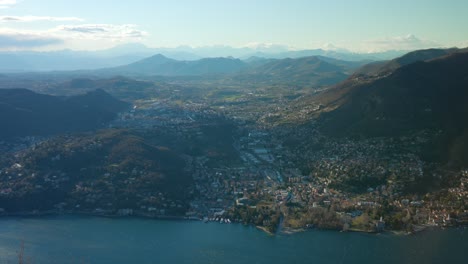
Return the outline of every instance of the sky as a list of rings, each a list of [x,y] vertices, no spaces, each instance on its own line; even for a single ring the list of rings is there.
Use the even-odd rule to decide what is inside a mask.
[[[95,50],[108,48],[125,43],[141,43],[151,47],[204,46],[223,45],[235,47],[268,47],[274,45],[286,46],[290,49],[345,49],[357,52],[377,52],[389,50],[410,50],[434,47],[468,47],[468,0],[352,0],[170,0],[22,0],[0,0],[0,50],[56,50],[60,49]]]

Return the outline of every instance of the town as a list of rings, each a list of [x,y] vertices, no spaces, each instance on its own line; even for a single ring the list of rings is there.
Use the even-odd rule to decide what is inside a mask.
[[[164,191],[138,190],[135,205],[116,207],[112,192],[104,191],[133,185],[151,172],[135,168],[119,172],[106,172],[99,182],[82,182],[73,187],[73,199],[55,204],[52,212],[74,212],[98,215],[114,215],[119,216],[136,215],[150,217],[168,218],[179,216],[189,219],[202,219],[224,223],[237,222],[254,225],[273,233],[281,229],[285,232],[317,228],[351,231],[380,232],[387,230],[414,232],[437,226],[442,227],[466,224],[468,220],[468,213],[465,202],[468,197],[468,170],[450,171],[426,163],[418,154],[422,145],[430,140],[435,131],[423,131],[410,136],[395,138],[380,138],[360,139],[327,137],[320,133],[313,122],[308,127],[264,126],[265,119],[259,122],[251,121],[272,114],[276,108],[266,106],[262,111],[245,117],[237,104],[223,101],[215,107],[201,101],[178,101],[163,99],[138,100],[129,111],[119,114],[118,118],[109,125],[109,129],[124,128],[142,131],[163,131],[177,140],[166,142],[170,148],[179,140],[201,140],[207,138],[220,141],[211,151],[185,155],[185,170],[193,180],[188,196],[183,199],[172,196]],[[15,162],[12,167],[0,170],[0,176],[5,180],[0,183],[0,197],[10,195],[17,187],[14,179],[24,177],[23,165]],[[2,150],[16,153],[17,158],[25,149],[51,140],[47,138],[28,138],[20,140],[18,144],[0,142]],[[66,173],[56,171],[44,176],[42,183],[30,187],[36,189],[59,188],[71,179]],[[435,192],[429,192],[421,186],[421,178],[427,182],[428,177],[440,189]],[[220,122],[229,123],[228,129],[211,130]],[[90,141],[88,149],[99,149],[103,143]],[[445,186],[447,175],[454,180]],[[116,181],[119,174],[130,176]],[[8,211],[2,208],[0,214],[8,215]],[[248,95],[250,99],[256,101],[256,96]],[[62,157],[58,155],[51,158],[56,160]]]

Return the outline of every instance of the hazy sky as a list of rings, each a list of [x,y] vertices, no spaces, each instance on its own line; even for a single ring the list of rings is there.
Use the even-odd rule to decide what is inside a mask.
[[[199,46],[226,45],[237,47],[267,44],[279,44],[298,49],[327,47],[332,48],[336,47],[359,51],[378,51],[394,49],[413,49],[443,46],[468,46],[468,0],[394,0],[390,1],[376,0],[212,0],[35,0],[0,0],[0,49],[100,49],[128,42],[140,42],[152,47],[175,47],[181,45]]]

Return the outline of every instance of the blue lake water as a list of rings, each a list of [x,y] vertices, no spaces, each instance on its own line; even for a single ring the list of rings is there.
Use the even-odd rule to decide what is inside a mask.
[[[290,235],[271,236],[255,228],[238,224],[226,224],[180,221],[167,221],[131,218],[123,219],[114,219],[91,217],[67,216],[57,217],[25,218],[0,218],[0,263],[16,263],[16,254],[23,240],[25,245],[25,255],[31,259],[33,263],[254,263],[436,263],[468,263],[468,229],[433,230],[410,236],[398,236],[387,234],[375,235],[355,233],[344,233],[328,231],[311,231]]]

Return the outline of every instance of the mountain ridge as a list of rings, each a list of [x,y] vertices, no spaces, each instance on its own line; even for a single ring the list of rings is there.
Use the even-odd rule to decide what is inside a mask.
[[[68,50],[44,51],[4,51],[0,52],[0,72],[37,72],[67,70],[71,71],[96,69],[114,67],[129,64],[148,57],[155,54],[161,54],[172,59],[189,61],[198,60],[203,58],[224,57],[232,56],[243,60],[253,56],[263,57],[270,59],[296,58],[310,56],[327,56],[335,59],[356,61],[365,60],[374,60],[391,59],[400,55],[404,54],[404,51],[392,51],[376,53],[357,53],[341,51],[318,49],[294,50],[289,50],[284,47],[266,47],[256,48],[252,47],[236,48],[224,46],[202,47],[194,48],[190,47],[162,48],[151,48],[139,43],[129,43],[116,46],[108,49],[92,51]]]
[[[84,131],[84,130],[97,128],[114,118],[117,113],[129,107],[127,103],[117,100],[102,90],[97,90],[89,92],[85,94],[69,97],[60,97],[35,93],[35,92],[25,89],[0,89],[0,121],[4,127],[0,132],[0,137],[33,136],[54,134],[68,132]]]
[[[330,111],[320,114],[321,128],[325,133],[338,136],[346,136],[359,135],[368,137],[391,136],[399,136],[421,130],[440,131],[441,135],[436,137],[437,146],[429,146],[428,151],[441,158],[448,156],[447,160],[459,165],[468,165],[468,152],[458,147],[468,143],[468,127],[464,119],[468,114],[468,109],[465,103],[468,99],[468,52],[458,52],[425,61],[419,61],[399,67],[387,76],[367,82],[353,83],[349,80],[324,93],[332,98],[324,108],[331,107]],[[453,154],[456,147],[458,154]]]

